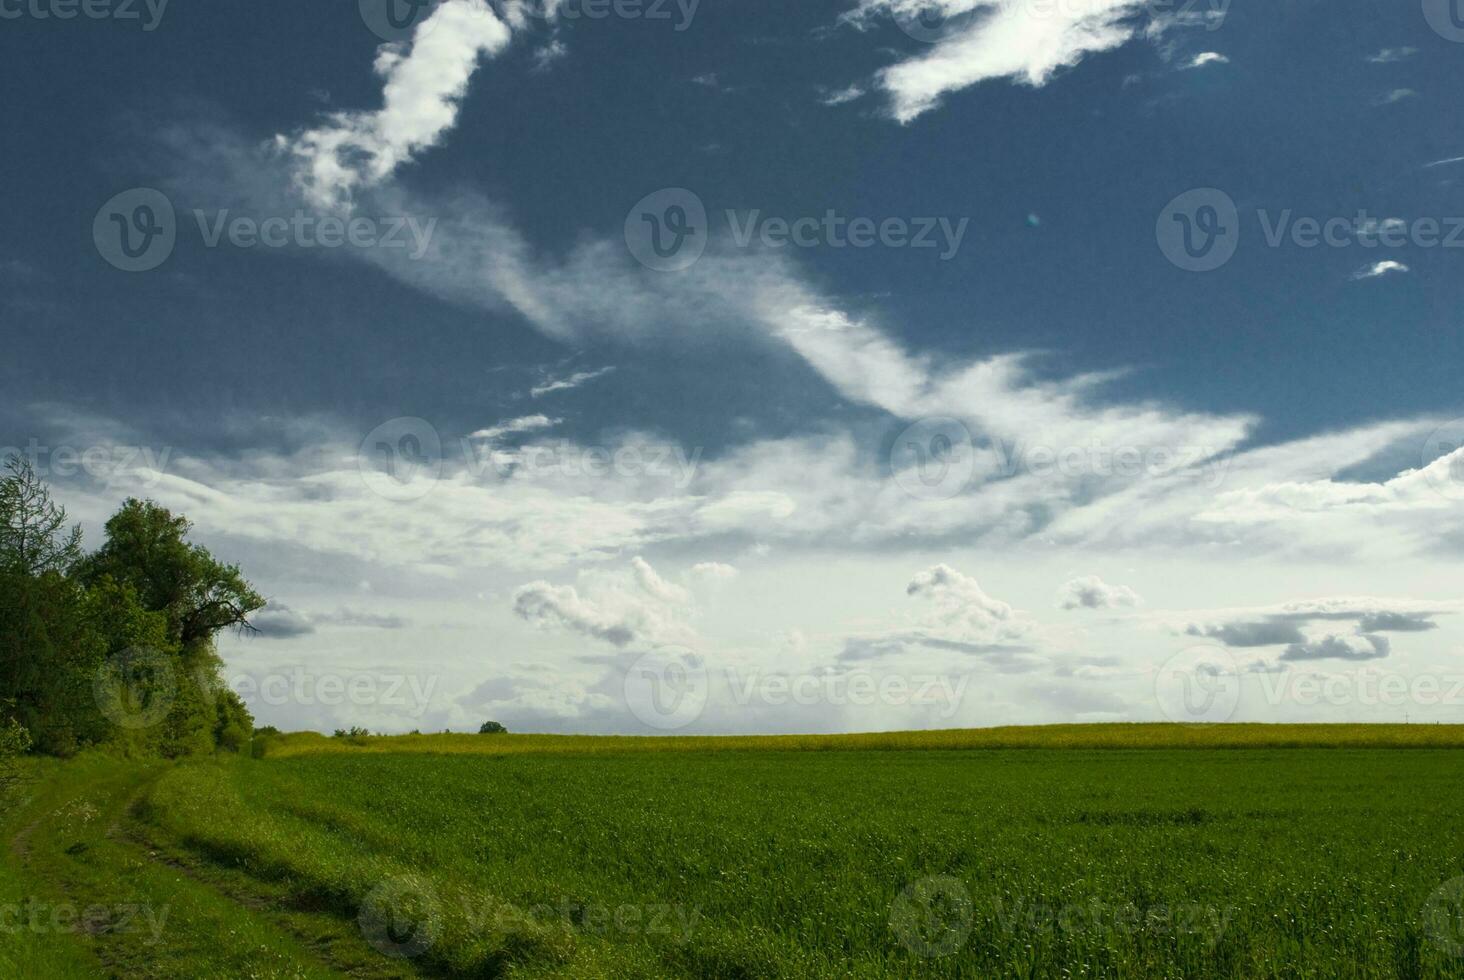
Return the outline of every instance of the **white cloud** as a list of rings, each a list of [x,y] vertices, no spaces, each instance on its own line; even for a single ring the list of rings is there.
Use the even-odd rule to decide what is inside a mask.
[[[1057,600],[1059,608],[1067,610],[1080,609],[1105,609],[1117,607],[1134,607],[1141,601],[1137,593],[1125,586],[1110,586],[1097,576],[1086,576],[1070,579],[1059,588]]]
[[[383,80],[383,106],[379,110],[332,113],[320,126],[289,136],[276,137],[276,146],[298,164],[296,180],[311,201],[321,208],[347,207],[356,189],[377,185],[420,152],[437,144],[455,125],[460,105],[481,57],[498,53],[510,42],[510,31],[484,0],[445,0],[419,26],[411,42],[383,45],[378,51],[374,70]]]
[[[512,419],[503,423],[471,433],[467,438],[475,440],[494,441],[508,435],[521,434],[553,428],[563,421],[539,414]]]
[[[1283,661],[1303,661],[1332,659],[1352,661],[1362,661],[1386,658],[1391,650],[1391,644],[1386,637],[1367,635],[1337,635],[1329,634],[1319,639],[1290,644],[1279,658]]]
[[[719,562],[702,562],[693,566],[691,570],[692,577],[698,581],[719,583],[731,581],[739,575],[739,570],[731,565]]]
[[[1059,70],[1078,64],[1086,55],[1117,48],[1134,37],[1138,29],[1131,19],[1146,7],[1144,0],[1073,0],[1052,4],[1033,4],[1026,0],[862,0],[850,19],[859,24],[887,14],[909,21],[931,11],[952,29],[928,51],[880,71],[877,81],[892,97],[894,117],[906,123],[935,107],[943,95],[989,80],[1009,78],[1040,88]]]
[[[1357,270],[1352,276],[1354,281],[1380,277],[1393,273],[1406,273],[1411,271],[1409,265],[1393,260],[1382,260]]]
[[[1231,60],[1226,56],[1217,52],[1210,51],[1197,54],[1182,67],[1189,69],[1197,69],[1208,65],[1229,64]]]
[[[685,589],[662,578],[644,558],[637,556],[630,563],[637,582],[644,591],[653,598],[661,602],[671,604],[682,604],[690,601],[690,595]]]
[[[577,586],[556,586],[544,581],[531,582],[515,591],[512,602],[516,615],[542,629],[560,628],[623,648],[636,644],[688,643],[695,635],[684,620],[690,598],[687,591],[662,579],[644,559],[637,557],[631,561],[629,580],[624,573],[605,571],[581,572]]]

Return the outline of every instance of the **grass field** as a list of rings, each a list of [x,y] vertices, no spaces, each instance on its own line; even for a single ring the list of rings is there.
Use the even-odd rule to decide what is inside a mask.
[[[364,742],[310,736],[272,738],[263,755],[140,768],[95,758],[49,767],[38,798],[6,811],[12,870],[4,896],[36,893],[169,910],[155,942],[148,933],[32,934],[22,954],[53,969],[37,976],[317,976],[714,977],[1464,977],[1464,752],[1400,746],[1427,737],[1453,745],[1457,729],[1118,727],[869,736],[831,741],[417,736]],[[1390,748],[1276,748],[1267,745],[1350,745],[1370,733]],[[98,973],[78,965],[81,955],[101,956]]]

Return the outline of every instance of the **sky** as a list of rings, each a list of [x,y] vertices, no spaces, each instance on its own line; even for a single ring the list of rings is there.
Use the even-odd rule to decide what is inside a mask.
[[[270,597],[254,633],[222,640],[229,680],[263,723],[285,728],[470,731],[491,718],[516,731],[629,734],[859,731],[1101,721],[1464,721],[1464,388],[1464,129],[1448,105],[1464,81],[1464,12],[1455,0],[1143,0],[359,0],[355,3],[0,0],[6,214],[0,225],[0,449],[27,455],[92,543],[125,497],[147,497],[192,519],[194,535]]]

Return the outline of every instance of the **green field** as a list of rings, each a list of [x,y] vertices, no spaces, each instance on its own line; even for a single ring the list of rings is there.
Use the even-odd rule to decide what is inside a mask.
[[[161,929],[22,930],[0,974],[74,976],[889,977],[1464,977],[1464,752],[1405,745],[1455,745],[1458,729],[1417,726],[1411,729],[1127,726],[773,740],[613,740],[459,736],[348,740],[293,735],[264,743],[260,756],[139,767],[95,756],[45,768],[5,813],[9,872],[0,903],[38,894],[45,901],[149,906]],[[1353,745],[1370,733],[1378,748],[1267,747]]]

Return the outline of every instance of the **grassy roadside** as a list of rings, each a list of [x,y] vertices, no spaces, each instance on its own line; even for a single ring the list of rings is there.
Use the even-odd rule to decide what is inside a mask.
[[[311,980],[345,976],[412,976],[374,954],[354,933],[353,924],[303,911],[277,910],[269,895],[247,891],[208,868],[197,869],[138,838],[129,812],[135,801],[167,767],[87,754],[71,761],[25,760],[25,783],[4,800],[0,828],[4,835],[0,872],[0,976],[36,978],[127,977],[271,978]]]
[[[738,736],[677,736],[669,737],[436,734],[331,738],[312,732],[275,736],[256,742],[256,756],[275,758],[331,753],[400,753],[512,755],[527,754],[619,754],[639,752],[856,751],[1058,749],[1312,749],[1335,748],[1380,749],[1464,748],[1464,725],[1258,724],[1106,724],[1033,726],[834,735]]]
[[[60,980],[96,976],[99,964],[76,932],[46,927],[51,911],[67,897],[56,885],[24,872],[21,867],[34,850],[33,832],[28,833],[35,814],[45,812],[54,795],[54,776],[60,765],[50,760],[27,760],[21,761],[22,781],[6,793],[0,791],[0,835],[3,839],[3,853],[0,857],[0,944],[0,977],[56,977]],[[31,919],[39,919],[39,925],[33,925]]]

